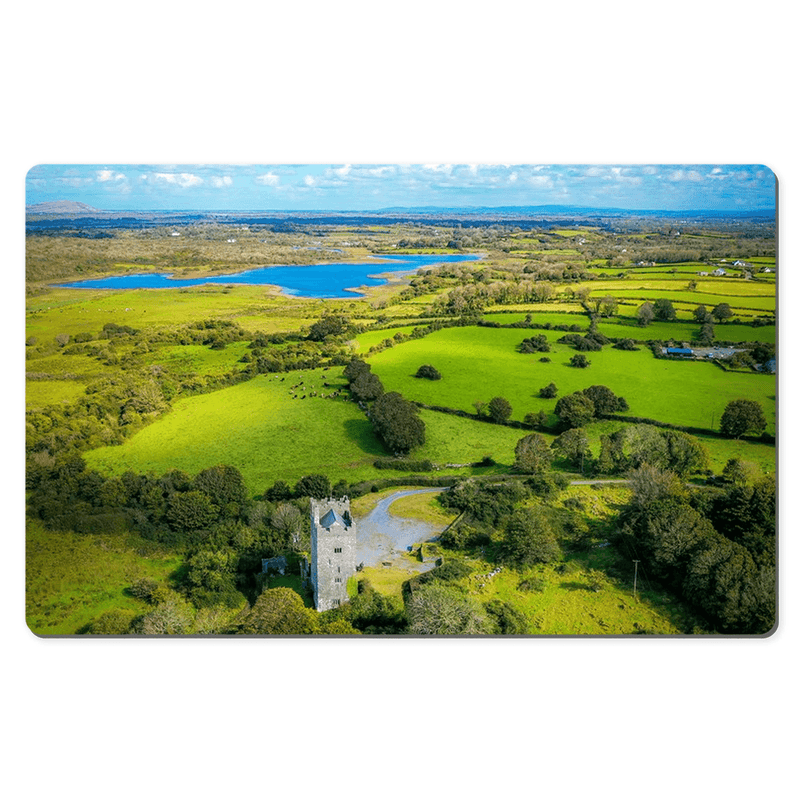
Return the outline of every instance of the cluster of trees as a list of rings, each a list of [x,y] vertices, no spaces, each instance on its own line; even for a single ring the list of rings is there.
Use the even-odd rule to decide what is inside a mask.
[[[443,504],[462,513],[462,520],[443,534],[441,541],[447,547],[468,551],[479,549],[486,557],[515,568],[522,568],[541,563],[549,563],[563,559],[565,550],[586,533],[586,524],[575,511],[563,508],[557,509],[552,504],[569,483],[563,477],[543,469],[522,480],[507,480],[495,483],[480,483],[471,478],[457,484],[440,498]]]
[[[319,320],[311,325],[307,337],[310,341],[321,342],[329,338],[336,338],[352,334],[356,331],[349,319],[340,314],[329,314],[324,316]]]
[[[420,419],[417,407],[397,392],[385,393],[380,379],[370,371],[372,366],[360,359],[352,359],[345,368],[343,374],[347,380],[352,396],[365,405],[369,402],[368,416],[376,433],[389,451],[397,455],[405,454],[425,443],[425,423]]]
[[[639,326],[644,327],[648,326],[654,319],[660,321],[674,321],[677,317],[677,313],[671,301],[667,298],[658,298],[652,303],[647,301],[641,305],[637,311],[637,319]]]
[[[540,473],[549,469],[554,458],[558,458],[587,475],[625,474],[630,470],[646,464],[662,469],[668,469],[683,477],[706,471],[708,466],[708,453],[696,438],[683,432],[642,424],[624,426],[611,434],[601,434],[599,452],[594,456],[586,432],[582,426],[568,428],[549,444],[542,434],[534,433],[522,438],[516,446],[515,470],[527,473]]]
[[[513,409],[510,403],[506,398],[499,396],[494,396],[488,403],[483,401],[476,401],[472,404],[476,411],[477,417],[484,417],[492,420],[493,422],[501,424],[506,422],[510,419]]]
[[[764,478],[754,485],[734,485],[726,490],[709,489],[689,491],[674,473],[649,465],[644,465],[630,474],[633,497],[620,516],[620,544],[643,561],[651,577],[666,585],[703,612],[717,630],[728,633],[766,633],[773,627],[775,620],[775,487],[773,478]]]
[[[582,335],[575,333],[568,333],[558,339],[559,343],[568,344],[580,352],[597,352],[602,350],[603,345],[610,343],[611,340],[597,330],[594,323],[586,335]]]
[[[766,420],[763,410],[758,402],[752,400],[738,399],[728,403],[720,419],[720,431],[723,435],[737,439],[748,433],[760,434],[766,427]]]
[[[629,407],[625,398],[615,395],[613,391],[603,385],[593,385],[583,390],[564,396],[557,401],[555,408],[555,413],[562,427],[567,428],[579,427],[587,424],[602,414],[610,414],[628,410]]]
[[[183,555],[183,565],[169,585],[148,580],[136,581],[127,591],[152,605],[151,610],[136,618],[122,611],[103,616],[90,627],[89,633],[126,633],[251,632],[268,626],[256,622],[268,600],[249,608],[262,589],[258,581],[262,559],[284,554],[292,565],[309,546],[308,497],[347,493],[349,487],[343,481],[332,487],[326,475],[303,476],[293,487],[278,481],[258,499],[251,499],[238,469],[225,465],[208,468],[193,477],[175,469],[159,477],[128,472],[118,477],[107,477],[87,468],[82,458],[71,457],[38,474],[30,484],[28,513],[54,531],[71,530],[80,533],[133,533]],[[303,605],[299,597],[285,608]],[[234,618],[231,613],[243,609],[245,615]]]
[[[526,354],[530,354],[540,352],[550,352],[551,348],[546,336],[543,334],[533,336],[523,339],[519,346],[519,352]]]
[[[692,474],[705,472],[708,467],[708,453],[704,446],[694,437],[684,432],[642,424],[626,426],[610,434],[603,434],[600,438],[600,451],[596,461],[590,464],[590,469],[602,474],[626,474],[629,470],[638,468],[646,464],[659,469],[668,470],[684,478]]]

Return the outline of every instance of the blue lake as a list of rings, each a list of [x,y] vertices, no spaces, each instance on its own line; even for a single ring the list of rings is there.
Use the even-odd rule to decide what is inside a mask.
[[[277,285],[287,294],[301,297],[334,298],[363,296],[353,290],[361,286],[375,286],[383,284],[386,280],[375,276],[382,273],[412,272],[422,267],[434,264],[463,262],[477,260],[481,256],[461,254],[383,255],[366,262],[356,263],[337,262],[302,266],[274,266],[258,268],[230,274],[199,278],[179,279],[171,277],[171,273],[151,273],[110,277],[57,285],[62,288],[109,289],[170,288],[180,288],[212,284]]]

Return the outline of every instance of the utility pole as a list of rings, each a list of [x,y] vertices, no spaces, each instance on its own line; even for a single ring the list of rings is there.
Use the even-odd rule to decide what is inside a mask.
[[[634,581],[633,590],[634,601],[636,602],[636,590],[638,571],[638,566],[639,560],[633,560],[635,567]]]

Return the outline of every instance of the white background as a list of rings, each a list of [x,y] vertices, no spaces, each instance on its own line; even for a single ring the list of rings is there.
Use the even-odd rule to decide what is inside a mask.
[[[795,295],[796,53],[790,4],[574,2],[547,9],[515,2],[302,3],[289,8],[265,4],[47,2],[6,9],[3,37],[3,154],[4,330],[12,384],[4,426],[3,680],[4,784],[12,797],[308,796],[314,790],[328,797],[633,797],[789,797],[797,786],[790,765],[797,739],[795,542],[792,470],[787,455],[794,443],[794,322],[788,314]],[[361,641],[43,641],[31,635],[24,624],[22,373],[25,172],[36,163],[376,163],[443,161],[513,163],[764,163],[781,181],[781,626],[767,640],[690,640]]]

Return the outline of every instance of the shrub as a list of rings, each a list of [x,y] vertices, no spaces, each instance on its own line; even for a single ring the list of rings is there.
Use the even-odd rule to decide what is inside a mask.
[[[418,378],[426,378],[430,380],[440,380],[442,377],[438,370],[431,365],[421,365],[414,376]]]
[[[555,384],[551,382],[551,383],[544,387],[539,390],[538,396],[542,398],[549,399],[556,397],[558,393],[558,390]]]
[[[519,583],[517,588],[521,591],[530,592],[543,592],[548,585],[546,579],[540,575],[533,575],[524,579]]]
[[[128,589],[128,593],[134,597],[150,602],[154,592],[158,587],[158,583],[151,579],[143,578],[134,582]]]
[[[105,612],[92,622],[85,632],[92,635],[121,635],[129,633],[133,621],[136,616],[136,612],[128,610],[116,609]]]
[[[303,497],[307,497],[324,498],[330,496],[331,488],[331,483],[327,476],[320,474],[315,474],[304,476],[296,483],[294,491],[294,496],[298,498]]]
[[[578,368],[586,368],[590,366],[591,362],[581,353],[572,356],[570,360],[569,365]]]
[[[496,627],[499,633],[505,635],[516,635],[528,633],[528,620],[524,613],[509,603],[498,599],[494,599],[485,604],[486,610]]]
[[[495,397],[488,403],[488,409],[489,415],[494,422],[504,422],[508,420],[512,412],[512,408],[508,400],[502,397]]]

